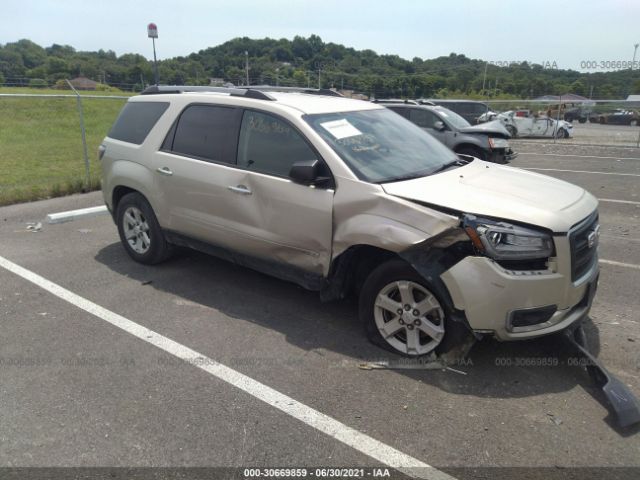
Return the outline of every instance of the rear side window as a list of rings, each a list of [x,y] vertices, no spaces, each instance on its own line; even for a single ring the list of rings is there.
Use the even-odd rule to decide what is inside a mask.
[[[408,111],[408,109],[407,108],[399,107],[386,107],[388,108],[396,113],[397,113],[404,117],[405,118],[409,118]]]
[[[170,103],[164,102],[129,102],[124,106],[112,128],[108,135],[108,137],[118,140],[139,145],[143,143],[150,131],[168,107]]]
[[[185,109],[181,115],[176,126],[171,149],[173,153],[194,157],[209,161],[227,163],[235,163],[237,134],[240,112],[237,108],[206,105],[191,105]]]

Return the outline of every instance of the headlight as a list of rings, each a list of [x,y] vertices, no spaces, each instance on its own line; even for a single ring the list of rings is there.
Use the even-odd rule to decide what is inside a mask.
[[[465,222],[465,230],[478,250],[496,260],[524,260],[549,258],[553,253],[553,241],[550,235],[546,233],[502,222],[496,222],[467,218]]]
[[[490,148],[494,149],[501,148],[508,148],[509,144],[507,140],[505,139],[497,138],[493,138],[489,137],[489,144]]]

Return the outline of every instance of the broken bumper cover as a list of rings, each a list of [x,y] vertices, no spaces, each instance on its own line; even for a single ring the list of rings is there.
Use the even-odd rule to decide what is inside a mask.
[[[487,160],[492,162],[503,163],[508,163],[517,158],[519,153],[513,151],[510,147],[507,149],[498,149],[492,150],[488,159]]]
[[[567,329],[564,333],[568,341],[575,350],[577,354],[581,355],[586,361],[585,366],[595,384],[601,389],[607,400],[610,408],[615,417],[619,427],[624,428],[640,423],[640,403],[628,387],[608,371],[588,350],[587,345],[586,336],[581,324],[576,324],[574,327]]]
[[[478,333],[490,334],[503,341],[527,339],[550,334],[563,330],[585,317],[588,313],[596,290],[599,271],[597,261],[588,273],[578,284],[574,283],[563,273],[548,271],[513,271],[505,269],[496,262],[486,257],[468,256],[441,275],[456,308],[464,312],[471,328]]]

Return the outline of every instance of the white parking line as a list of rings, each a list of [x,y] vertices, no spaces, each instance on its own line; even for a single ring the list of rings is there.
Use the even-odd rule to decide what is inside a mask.
[[[596,199],[600,202],[604,202],[617,203],[623,204],[640,205],[640,201],[635,201],[623,200],[611,199],[600,198]]]
[[[519,155],[543,156],[564,157],[568,157],[591,158],[600,159],[623,160],[632,160],[636,161],[640,160],[640,158],[619,157],[603,156],[584,155],[572,154],[565,154],[543,153],[523,152],[519,152]]]
[[[640,177],[640,174],[623,173],[605,172],[586,171],[578,170],[559,169],[545,168],[521,167],[519,167],[526,170],[543,171],[571,172],[576,173],[598,174],[603,175],[631,176],[636,177]]]
[[[610,260],[601,259],[600,258],[599,263],[628,268],[640,270],[640,265],[632,264],[621,262],[614,261]]]
[[[412,477],[437,480],[455,480],[453,477],[427,464],[346,425],[276,390],[145,327],[100,306],[52,282],[39,275],[16,264],[0,255],[0,266],[47,291],[61,299],[166,352],[199,368],[217,378],[243,391],[315,429],[324,433],[352,448],[384,464],[397,469]]]

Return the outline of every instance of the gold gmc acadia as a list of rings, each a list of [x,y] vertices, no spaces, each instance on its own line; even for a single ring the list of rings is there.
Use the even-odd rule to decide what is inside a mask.
[[[330,91],[238,88],[173,87],[151,87],[141,95],[130,99],[99,149],[102,166],[104,200],[115,221],[124,247],[133,260],[150,265],[168,258],[174,245],[188,246],[320,292],[322,300],[338,299],[355,292],[359,297],[359,315],[369,339],[380,346],[407,356],[435,355],[451,349],[466,335],[491,335],[500,340],[516,340],[552,334],[577,323],[588,314],[596,290],[599,271],[597,247],[599,233],[597,200],[583,188],[539,174],[457,155],[409,121],[379,105],[332,95]]]

